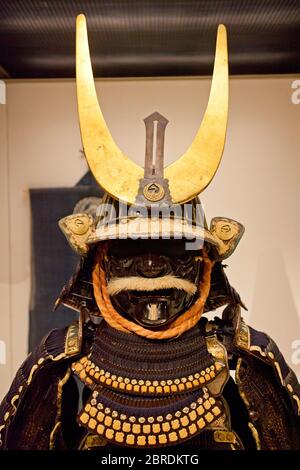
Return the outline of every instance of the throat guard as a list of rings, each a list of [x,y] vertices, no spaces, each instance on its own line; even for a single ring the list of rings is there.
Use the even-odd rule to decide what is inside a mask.
[[[203,332],[200,336],[200,329],[204,328],[205,322],[184,334],[180,338],[165,342],[152,342],[138,336],[125,334],[111,328],[104,321],[99,326],[92,349],[89,355],[72,364],[73,370],[84,384],[93,391],[91,396],[79,414],[78,422],[88,430],[116,444],[137,447],[157,447],[179,443],[196,436],[204,430],[221,428],[227,421],[225,407],[220,394],[228,378],[228,369],[225,349],[216,339],[211,337],[206,341]]]

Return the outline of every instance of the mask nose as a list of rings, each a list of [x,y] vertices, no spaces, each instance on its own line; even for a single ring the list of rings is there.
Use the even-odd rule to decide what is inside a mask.
[[[148,254],[142,256],[137,265],[137,271],[140,276],[149,278],[153,278],[165,275],[169,272],[169,264],[165,258],[157,255]]]

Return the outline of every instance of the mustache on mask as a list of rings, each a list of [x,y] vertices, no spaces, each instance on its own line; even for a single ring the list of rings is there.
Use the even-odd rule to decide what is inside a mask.
[[[173,289],[182,290],[188,293],[194,295],[197,291],[197,286],[189,280],[178,278],[176,276],[170,275],[163,276],[154,278],[147,278],[136,276],[127,277],[113,278],[108,282],[107,287],[107,291],[110,296],[115,295],[123,291],[128,291],[132,290],[139,291],[152,291],[164,289]]]

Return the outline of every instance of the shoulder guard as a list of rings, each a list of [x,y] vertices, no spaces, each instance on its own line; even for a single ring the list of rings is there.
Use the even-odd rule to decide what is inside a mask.
[[[58,381],[65,372],[69,365],[70,359],[81,354],[82,344],[82,328],[80,324],[76,322],[68,327],[61,329],[54,329],[44,337],[39,346],[28,356],[19,369],[7,394],[4,398],[0,406],[0,449],[5,447],[6,436],[12,423],[21,405],[26,397],[31,386],[41,374],[41,370],[47,367],[47,371],[51,369],[52,377],[57,375]],[[39,383],[39,387],[46,387],[50,385],[43,379],[43,384]],[[61,365],[65,363],[65,366]]]
[[[300,387],[296,375],[287,364],[283,356],[275,343],[270,336],[265,333],[256,330],[245,323],[242,318],[240,318],[236,330],[234,341],[235,348],[245,355],[245,353],[257,358],[272,367],[277,378],[280,384],[288,394],[294,410],[297,415],[300,416]]]
[[[266,334],[258,331],[246,324],[241,317],[239,305],[230,304],[223,312],[222,319],[216,317],[213,323],[216,332],[226,348],[229,360],[230,369],[235,370],[235,381],[240,395],[247,409],[249,419],[248,424],[256,444],[257,449],[274,450],[298,449],[300,445],[300,387],[295,374],[289,367],[274,341]]]

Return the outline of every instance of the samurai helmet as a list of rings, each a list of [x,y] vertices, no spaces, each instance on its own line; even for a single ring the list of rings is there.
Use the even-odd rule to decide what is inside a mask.
[[[109,130],[101,111],[95,88],[90,56],[85,15],[81,14],[77,17],[76,52],[76,75],[78,108],[81,136],[85,155],[91,171],[99,185],[106,193],[99,207],[96,219],[87,214],[73,214],[61,220],[59,225],[73,248],[82,255],[86,255],[92,244],[110,239],[175,237],[203,240],[215,247],[215,256],[220,259],[228,257],[234,250],[244,231],[243,226],[234,220],[222,217],[212,219],[209,231],[198,196],[211,182],[220,164],[225,142],[228,113],[228,63],[226,27],[220,24],[218,28],[213,76],[208,104],[201,124],[192,143],[184,154],[176,161],[163,169],[164,133],[168,120],[156,111],[144,120],[146,128],[146,152],[144,169],[128,158],[116,144]]]
[[[76,77],[79,121],[84,152],[92,174],[105,193],[95,217],[85,213],[71,215],[60,220],[59,225],[76,252],[89,260],[89,253],[97,253],[97,247],[101,246],[98,271],[93,271],[94,294],[102,314],[115,325],[119,322],[113,308],[126,313],[138,323],[140,333],[145,326],[158,327],[171,324],[172,334],[167,332],[164,337],[171,337],[180,332],[175,327],[177,315],[186,311],[189,326],[196,323],[208,297],[213,266],[218,284],[222,276],[221,261],[232,254],[244,231],[244,227],[236,221],[223,217],[214,217],[209,229],[198,196],[212,181],[220,163],[225,142],[228,111],[228,66],[226,29],[223,24],[218,27],[214,68],[209,100],[202,122],[189,148],[178,160],[165,168],[163,164],[164,134],[168,120],[156,111],[144,119],[146,130],[146,145],[144,169],[129,159],[115,143],[102,114],[96,92],[91,63],[85,17],[81,14],[77,18],[76,53]],[[157,247],[167,247],[166,242],[150,246],[147,261],[143,256],[144,244],[126,245],[125,249],[132,253],[130,268],[122,267],[118,259],[124,259],[124,240],[150,239],[178,239],[191,241],[190,249],[194,255],[188,262],[179,260],[182,246],[176,245],[177,255],[168,248],[162,253],[157,253]],[[148,292],[162,287],[168,290],[168,281],[174,287],[180,277],[181,295]],[[130,322],[127,317],[119,328],[126,330]],[[102,248],[111,244],[111,240],[115,242],[112,252]],[[127,297],[120,287],[125,282],[129,293]],[[139,283],[129,291],[130,278]],[[109,281],[109,289],[103,293],[103,285]],[[200,291],[195,292],[193,286],[200,284]],[[145,291],[140,295],[135,295],[134,290]],[[119,280],[118,275],[122,270],[123,279]],[[164,271],[164,279],[157,278]],[[147,337],[157,337],[150,332]],[[86,266],[93,266],[87,261]]]

